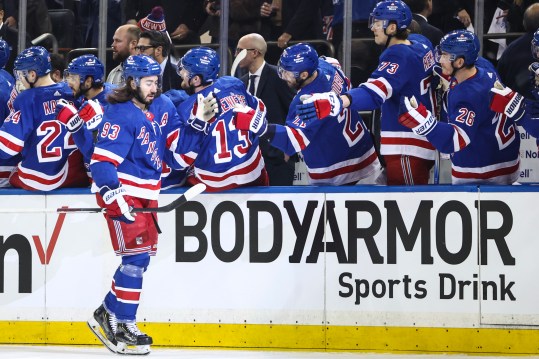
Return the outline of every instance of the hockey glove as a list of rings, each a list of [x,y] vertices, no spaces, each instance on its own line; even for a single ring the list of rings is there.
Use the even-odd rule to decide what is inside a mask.
[[[55,112],[56,110],[56,120],[57,120],[66,126],[67,130],[71,132],[76,132],[81,128],[83,124],[83,120],[79,117],[77,109],[63,98],[57,101]]]
[[[531,93],[536,100],[539,100],[539,62],[533,62],[528,68],[531,73],[532,76],[531,81],[532,86],[531,87]]]
[[[192,114],[191,115],[187,122],[195,129],[203,132],[207,134],[208,132],[208,122],[218,113],[218,109],[217,100],[211,91],[205,98],[200,92],[197,96],[197,101],[193,108]]]
[[[103,108],[97,100],[88,100],[83,103],[79,109],[78,113],[81,118],[85,123],[88,130],[92,130],[96,128],[101,122],[103,118]]]
[[[328,116],[336,116],[341,112],[343,105],[339,95],[331,91],[332,92],[321,93],[310,95],[302,95],[300,98],[302,104],[297,106],[297,113],[301,120],[308,121],[314,119],[322,119]]]
[[[126,223],[133,223],[135,220],[134,216],[130,213],[131,208],[134,207],[134,202],[126,195],[126,191],[120,184],[118,188],[112,189],[107,186],[101,187],[99,191],[105,203],[106,213],[113,219],[119,220]]]
[[[448,90],[450,86],[451,80],[451,76],[445,75],[443,73],[441,66],[437,65],[436,64],[433,68],[433,73],[438,77],[440,82],[439,83],[438,88],[441,88],[444,92]]]
[[[418,104],[416,98],[414,97],[409,98],[404,96],[404,105],[405,111],[399,117],[399,123],[408,128],[412,129],[414,133],[420,136],[425,136],[433,130],[437,123],[436,119],[428,109],[421,103]]]
[[[233,123],[238,130],[247,130],[258,136],[263,136],[267,130],[268,125],[266,117],[266,110],[265,106],[261,100],[255,110],[249,107],[244,105],[236,104],[233,110],[234,114]]]
[[[523,96],[507,87],[505,87],[498,81],[496,81],[493,88],[490,90],[493,94],[490,104],[491,110],[498,113],[502,113],[511,118],[516,122],[524,115],[525,111],[525,104]]]

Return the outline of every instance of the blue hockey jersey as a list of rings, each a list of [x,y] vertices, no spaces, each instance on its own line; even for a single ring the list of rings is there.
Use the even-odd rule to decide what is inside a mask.
[[[320,58],[316,78],[310,83],[299,90],[291,103],[285,126],[275,124],[270,125],[270,131],[274,133],[270,143],[290,156],[301,151],[304,158],[311,184],[339,185],[355,183],[373,173],[380,165],[370,134],[366,128],[358,112],[350,109],[343,109],[339,115],[334,117],[329,117],[319,121],[302,121],[297,114],[296,107],[301,104],[300,97],[305,94],[333,91],[340,94],[345,92],[350,88],[350,83],[344,73]]]
[[[265,170],[263,157],[258,145],[259,139],[249,131],[237,130],[232,121],[234,104],[240,104],[255,108],[259,100],[247,93],[243,82],[234,77],[225,76],[218,79],[211,85],[199,92],[206,96],[212,91],[219,102],[219,112],[215,120],[210,124],[207,135],[199,131],[200,147],[198,151],[192,151],[188,153],[177,152],[185,159],[187,165],[193,165],[193,174],[197,180],[207,185],[209,190],[215,191],[229,189],[249,184],[261,177]],[[180,105],[179,112],[181,120],[185,124],[191,115],[197,99],[197,94],[191,96]]]
[[[10,102],[10,98],[15,82],[12,76],[6,71],[0,68],[0,127],[4,122],[5,118],[9,116],[10,110],[9,106]],[[9,177],[11,173],[15,168],[16,164],[20,161],[20,156],[16,156],[6,160],[0,160],[0,187],[9,187]]]
[[[439,122],[427,136],[428,140],[441,152],[451,154],[452,168],[452,184],[460,184],[479,183],[510,184],[518,179],[520,138],[518,130],[513,121],[502,114],[493,112],[490,108],[491,89],[497,79],[497,74],[476,66],[477,73],[473,76],[449,89],[447,95],[447,105],[448,123]]]
[[[381,143],[380,150],[382,155],[407,155],[434,161],[435,149],[425,138],[417,135],[398,122],[400,102],[402,96],[414,97],[432,111],[434,104],[434,92],[431,88],[432,68],[435,62],[432,50],[424,42],[411,40],[411,45],[397,44],[389,47],[381,54],[378,68],[374,71],[366,82],[348,92],[352,98],[351,108],[355,110],[373,110],[381,107]]]
[[[18,94],[13,103],[13,110],[0,129],[0,159],[8,159],[20,153],[22,158],[17,167],[18,175],[22,183],[30,189],[48,191],[60,187],[67,180],[70,171],[83,171],[82,161],[79,168],[69,167],[68,160],[70,156],[80,156],[72,137],[65,127],[55,120],[56,101],[62,98],[70,102],[74,101],[72,92],[65,82],[47,86],[28,89]]]

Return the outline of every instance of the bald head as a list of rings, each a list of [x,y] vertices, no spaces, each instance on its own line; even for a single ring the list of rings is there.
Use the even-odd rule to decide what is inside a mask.
[[[532,33],[536,31],[539,27],[539,3],[534,3],[528,7],[524,13],[523,18],[523,25],[526,32],[530,32]]]
[[[264,57],[267,51],[267,46],[266,42],[263,37],[259,34],[255,33],[251,33],[246,35],[242,37],[238,43],[238,48],[240,43],[240,42],[244,43],[249,46],[243,47],[245,46],[241,46],[241,48],[250,48],[258,50],[259,53]]]
[[[240,68],[248,68],[249,72],[254,73],[262,65],[264,61],[264,57],[267,51],[267,46],[266,42],[263,37],[259,34],[255,33],[251,33],[244,36],[239,40],[237,46],[237,50],[242,49],[248,49],[246,57],[239,63]]]

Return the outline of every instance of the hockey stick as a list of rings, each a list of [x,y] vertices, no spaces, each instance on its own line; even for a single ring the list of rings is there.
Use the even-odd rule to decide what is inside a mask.
[[[235,58],[232,65],[231,69],[230,76],[234,76],[237,68],[240,62],[245,58],[247,54],[247,50],[245,49],[244,49],[240,51],[240,52]]]
[[[131,213],[167,213],[172,211],[189,201],[201,193],[206,189],[206,185],[199,183],[185,191],[181,196],[167,205],[151,208],[132,208]],[[36,209],[28,208],[0,209],[0,214],[3,213],[102,213],[106,212],[106,208],[74,208],[62,207],[57,209],[53,208]]]

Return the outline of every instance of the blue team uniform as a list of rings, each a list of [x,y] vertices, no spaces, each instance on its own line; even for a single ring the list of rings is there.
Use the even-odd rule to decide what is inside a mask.
[[[12,100],[10,103],[10,99],[12,92],[16,95],[16,91],[13,91],[15,82],[12,76],[6,71],[4,69],[0,69],[0,126],[2,125],[5,119],[10,114],[10,104],[12,107]],[[5,187],[9,186],[9,177],[11,173],[15,168],[16,164],[20,161],[20,156],[16,156],[6,160],[0,160],[0,187]]]
[[[66,83],[59,83],[48,86],[28,89],[18,94],[13,103],[13,110],[0,129],[0,159],[9,159],[20,153],[22,158],[17,167],[18,177],[24,188],[36,190],[48,191],[64,186],[78,185],[71,182],[70,178],[77,178],[76,183],[83,177],[87,180],[82,163],[82,158],[70,134],[65,127],[55,120],[56,101],[62,98],[74,102],[73,93]]]
[[[432,50],[423,41],[411,40],[411,45],[397,44],[389,47],[381,54],[379,67],[374,71],[366,82],[348,92],[352,99],[351,109],[358,110],[373,110],[381,107],[381,143],[380,150],[382,155],[407,155],[434,161],[436,152],[434,148],[424,137],[416,135],[409,129],[398,122],[400,102],[402,96],[413,97],[422,102],[431,112],[434,106],[434,92],[431,88],[432,68],[435,62]]]
[[[301,151],[304,158],[311,184],[339,185],[355,183],[373,173],[380,165],[371,137],[358,113],[349,109],[344,109],[339,115],[332,118],[303,122],[297,115],[297,106],[301,104],[300,97],[305,94],[333,91],[340,94],[346,92],[350,86],[349,81],[342,72],[324,60],[319,58],[316,78],[310,83],[299,90],[291,103],[285,126],[279,125],[270,125],[269,130],[273,135],[271,139],[271,145],[278,148],[290,156]]]
[[[518,130],[513,121],[503,114],[492,112],[486,99],[497,78],[496,73],[480,67],[476,67],[477,73],[461,83],[456,84],[448,90],[447,97],[448,123],[439,122],[426,137],[440,152],[451,154],[452,168],[452,184],[480,183],[509,184],[518,179],[519,171],[519,156],[520,138]]]
[[[185,166],[193,165],[192,172],[195,179],[192,183],[201,182],[207,185],[208,190],[215,191],[229,189],[245,185],[252,185],[262,177],[267,176],[264,166],[264,161],[258,145],[259,139],[249,131],[237,130],[232,122],[234,104],[240,104],[254,108],[258,107],[259,100],[247,93],[244,84],[237,78],[226,76],[217,79],[213,84],[203,89],[200,93],[206,97],[212,91],[219,102],[219,112],[215,120],[209,124],[207,135],[199,131],[200,149],[197,151],[192,151],[188,153],[177,151],[185,161]],[[191,96],[180,105],[179,110],[180,119],[185,123],[191,115],[197,100],[197,94]]]

